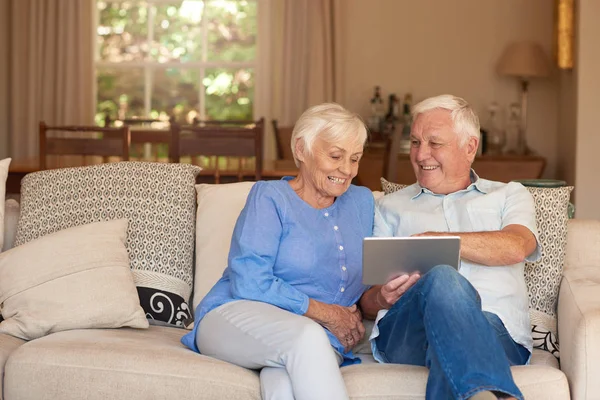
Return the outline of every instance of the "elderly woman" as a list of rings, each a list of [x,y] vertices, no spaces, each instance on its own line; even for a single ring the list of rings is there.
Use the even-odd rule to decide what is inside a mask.
[[[260,374],[263,399],[345,399],[349,398],[338,366],[360,362],[350,350],[364,335],[361,314],[356,305],[366,288],[361,279],[362,238],[372,235],[374,212],[373,195],[368,189],[351,185],[351,180],[356,176],[367,135],[364,125],[358,116],[335,104],[323,104],[308,109],[297,121],[292,136],[291,145],[298,171],[296,178],[286,177],[279,181],[262,181],[255,184],[239,217],[233,234],[227,267],[223,275],[196,309],[194,330],[182,339],[183,343],[198,352],[248,368],[262,369]]]

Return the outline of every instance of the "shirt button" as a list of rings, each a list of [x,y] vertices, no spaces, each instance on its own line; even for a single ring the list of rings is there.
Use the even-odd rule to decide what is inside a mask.
[[[345,271],[348,269],[344,266],[342,266],[342,270]]]
[[[345,248],[344,247],[340,245],[339,248],[340,252],[341,251]]]
[[[329,216],[329,213],[326,212],[325,214],[324,212],[324,216],[327,217]]]
[[[334,226],[334,230],[338,231],[337,230],[339,229],[338,226]]]
[[[340,290],[340,292],[344,292],[345,290],[345,289],[343,286]]]

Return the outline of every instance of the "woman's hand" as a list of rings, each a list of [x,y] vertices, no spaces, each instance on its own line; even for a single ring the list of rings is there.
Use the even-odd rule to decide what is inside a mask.
[[[329,316],[327,321],[322,324],[325,327],[334,334],[345,348],[345,351],[349,351],[353,347],[361,340],[364,335],[365,331],[364,325],[362,323],[362,316],[357,306],[353,305],[349,307],[345,307],[337,305],[327,305],[329,309],[328,312]]]
[[[376,302],[381,308],[388,309],[392,307],[404,293],[414,285],[420,277],[420,274],[416,273],[411,275],[403,275],[391,280],[380,288],[376,295]]]
[[[354,305],[347,307],[331,304],[322,303],[311,299],[309,305],[309,309],[306,315],[319,323],[335,335],[344,347],[347,352],[360,341],[364,335],[365,329],[362,323],[362,316],[359,309]]]

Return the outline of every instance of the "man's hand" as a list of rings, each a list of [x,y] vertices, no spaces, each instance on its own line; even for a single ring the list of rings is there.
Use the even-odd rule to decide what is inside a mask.
[[[349,351],[353,347],[361,340],[365,333],[365,329],[362,320],[362,315],[356,304],[349,307],[323,303],[310,299],[309,311],[306,315],[318,322],[336,336],[340,342],[345,347],[345,351]]]
[[[381,308],[388,309],[392,307],[404,293],[414,285],[420,277],[420,274],[416,273],[411,275],[403,275],[391,280],[381,287],[381,288],[377,293],[376,301]]]

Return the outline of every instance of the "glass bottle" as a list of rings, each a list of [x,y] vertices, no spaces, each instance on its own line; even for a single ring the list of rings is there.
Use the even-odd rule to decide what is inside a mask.
[[[504,153],[516,155],[524,154],[523,147],[523,141],[521,131],[521,115],[519,103],[510,103],[508,111],[508,118],[506,128],[506,143],[504,147]]]
[[[370,130],[374,132],[380,132],[384,114],[384,107],[380,92],[380,87],[376,85],[375,89],[374,94],[370,101],[371,109],[371,114],[368,119],[368,125]]]
[[[496,102],[492,102],[488,108],[489,116],[485,127],[487,132],[487,140],[486,153],[490,155],[498,155],[502,154],[506,144],[506,132],[501,128],[498,114],[499,110],[499,106]]]
[[[412,97],[411,93],[407,93],[404,98],[403,113],[403,124],[404,122],[402,133],[402,138],[407,140],[410,136],[412,121],[411,109],[412,105]]]

